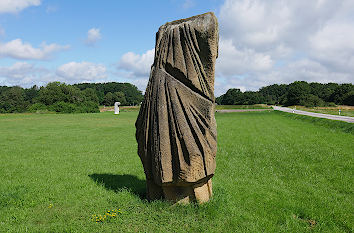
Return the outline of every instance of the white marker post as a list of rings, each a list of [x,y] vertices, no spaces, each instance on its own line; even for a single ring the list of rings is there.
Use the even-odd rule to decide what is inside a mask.
[[[115,102],[114,107],[114,114],[119,114],[119,108],[120,102]]]

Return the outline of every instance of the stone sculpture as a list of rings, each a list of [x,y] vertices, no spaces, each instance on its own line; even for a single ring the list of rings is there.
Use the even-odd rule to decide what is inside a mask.
[[[164,198],[175,202],[186,203],[196,200],[200,203],[208,201],[212,194],[212,185],[211,180],[215,170],[215,157],[217,149],[215,113],[214,82],[215,61],[218,55],[218,27],[217,18],[211,12],[189,18],[166,23],[160,27],[156,35],[155,55],[144,99],[136,123],[136,137],[138,144],[138,153],[143,165],[147,184],[147,198],[152,199]]]
[[[114,105],[114,114],[119,114],[119,108],[120,102],[115,102]]]

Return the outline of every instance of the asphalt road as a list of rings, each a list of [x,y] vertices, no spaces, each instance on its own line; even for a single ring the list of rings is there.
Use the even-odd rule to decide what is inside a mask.
[[[354,123],[354,117],[343,116],[326,114],[317,113],[304,111],[292,109],[290,108],[276,106],[272,106],[274,110],[278,110],[280,111],[292,113],[297,114],[310,116],[314,117],[323,118],[334,120],[345,121],[345,122]]]

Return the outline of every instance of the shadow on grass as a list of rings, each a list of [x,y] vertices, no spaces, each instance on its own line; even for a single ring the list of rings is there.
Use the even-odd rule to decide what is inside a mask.
[[[146,200],[146,191],[145,180],[142,180],[132,175],[125,175],[103,174],[90,174],[89,177],[97,183],[97,184],[102,185],[108,190],[112,190],[115,192],[119,192],[123,190],[124,189],[126,189],[130,191],[134,194],[140,197],[140,199],[145,200]]]

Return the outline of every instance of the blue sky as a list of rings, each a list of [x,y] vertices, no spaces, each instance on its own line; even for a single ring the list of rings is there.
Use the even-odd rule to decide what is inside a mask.
[[[256,90],[262,86],[278,83],[289,83],[296,80],[348,83],[354,81],[354,20],[352,16],[354,11],[354,0],[301,0],[295,1],[287,0],[206,0],[116,1],[112,0],[100,1],[89,0],[85,1],[51,0],[0,0],[0,85],[17,85],[28,87],[35,84],[42,85],[52,81],[60,81],[68,83],[89,82],[104,82],[113,81],[134,83],[139,89],[144,90],[148,79],[150,66],[152,64],[156,30],[166,22],[212,11],[218,16],[220,33],[219,56],[216,66],[216,77],[215,92],[217,96],[224,93],[228,88],[239,88],[243,90]]]
[[[116,62],[125,53],[131,51],[138,53],[142,53],[154,47],[155,38],[155,34],[159,26],[168,21],[183,18],[213,10],[216,10],[218,6],[217,1],[196,1],[189,5],[182,1],[173,0],[151,1],[141,1],[137,0],[127,1],[98,1],[91,0],[87,1],[41,1],[41,5],[29,7],[15,14],[0,14],[0,24],[5,33],[2,37],[2,41],[6,41],[22,37],[22,41],[30,43],[33,47],[37,47],[44,41],[49,44],[53,43],[61,45],[68,45],[71,47],[66,52],[58,53],[49,61],[42,61],[42,65],[47,65],[56,66],[68,62],[82,60],[108,64]],[[87,46],[85,42],[87,38],[87,31],[92,28],[98,28],[102,38],[92,46]],[[15,60],[10,58],[2,58],[0,64],[10,64]]]

